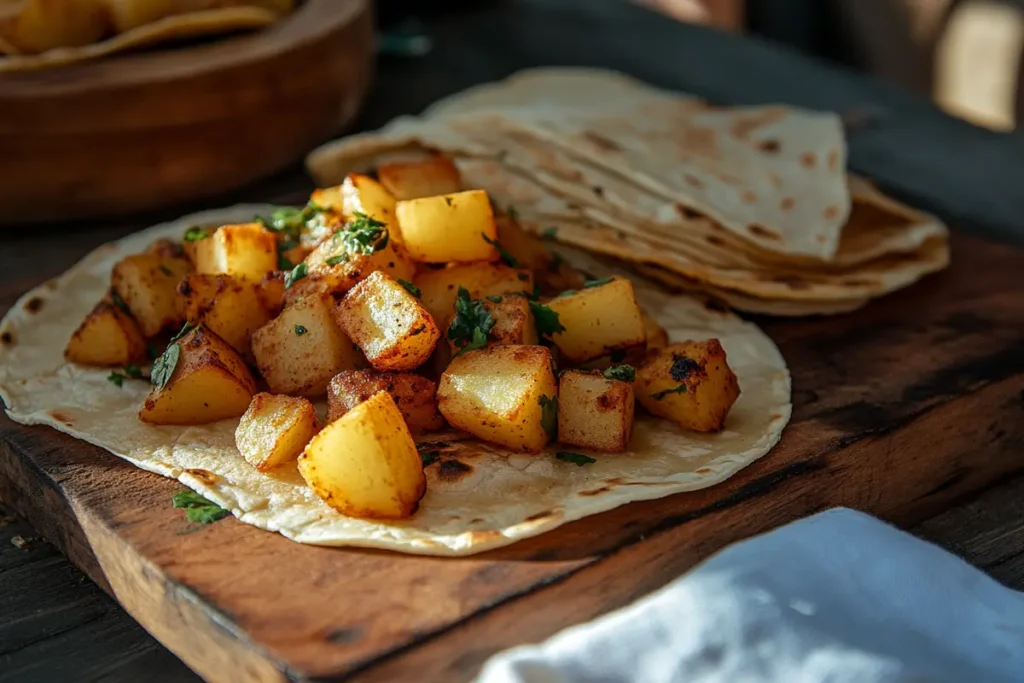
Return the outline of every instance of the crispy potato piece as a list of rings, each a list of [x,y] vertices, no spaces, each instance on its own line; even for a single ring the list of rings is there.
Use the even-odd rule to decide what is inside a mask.
[[[235,430],[235,441],[240,454],[258,471],[265,472],[281,465],[295,461],[319,430],[315,408],[307,399],[266,393],[256,393]]]
[[[126,304],[145,337],[151,337],[163,330],[180,327],[182,320],[176,308],[176,288],[181,279],[193,269],[185,258],[167,258],[152,254],[136,254],[125,258],[114,266],[112,272],[112,284],[116,292]]]
[[[559,383],[558,439],[561,443],[606,452],[622,452],[628,449],[632,434],[634,418],[634,394],[632,382],[604,378],[600,371],[568,370],[560,374]]]
[[[258,368],[273,393],[315,397],[325,394],[330,378],[342,371],[365,367],[365,362],[355,345],[337,325],[333,316],[333,300],[328,296],[312,295],[287,306],[279,316],[253,333],[251,344]]]
[[[732,406],[740,394],[738,380],[728,364],[725,352],[717,338],[704,341],[689,341],[673,344],[648,352],[646,360],[637,370],[635,388],[637,400],[652,414],[672,420],[687,429],[703,432],[720,431]]]
[[[223,273],[233,275],[257,283],[269,272],[275,270],[278,264],[277,241],[275,234],[257,223],[220,226],[211,237],[195,242],[196,256],[196,270],[200,273],[218,274]]]
[[[376,271],[349,291],[336,307],[336,320],[345,333],[358,345],[372,366],[378,370],[411,370],[424,363],[430,356],[440,336],[440,331],[434,320],[417,298],[396,281],[380,271]]]
[[[215,229],[201,226],[194,226],[187,229],[183,235],[182,240],[182,246],[183,254],[194,268],[197,262],[197,244],[201,241],[210,238]]]
[[[539,341],[534,317],[527,298],[521,295],[507,295],[503,296],[493,295],[482,300],[483,307],[491,313],[495,322],[488,335],[488,343],[500,345],[537,345]],[[453,354],[460,349],[449,339],[449,345]]]
[[[641,314],[646,332],[647,348],[660,348],[668,345],[669,341],[667,331],[652,317],[641,309]]]
[[[257,291],[261,302],[265,309],[271,316],[275,317],[279,315],[284,306],[285,294],[285,281],[286,273],[282,271],[272,271],[263,277],[258,284]]]
[[[435,382],[420,375],[409,373],[380,372],[372,370],[343,371],[333,378],[328,386],[327,401],[328,406],[327,421],[332,422],[381,391],[389,393],[402,414],[410,430],[415,433],[441,429],[445,425],[437,407],[436,392],[437,386]]]
[[[369,176],[354,173],[346,176],[340,188],[342,199],[342,213],[347,221],[355,218],[357,213],[361,213],[379,221],[386,223],[390,228],[396,225],[395,198],[385,189],[383,185]],[[397,241],[401,242],[400,234]]]
[[[440,379],[437,395],[439,410],[451,425],[482,439],[519,451],[540,452],[557,431],[557,386],[548,349],[542,346],[513,346],[503,345],[468,352],[454,359]]]
[[[415,273],[415,266],[398,244],[391,239],[393,232],[388,229],[387,238],[382,238],[383,246],[369,254],[354,251],[352,241],[346,242],[344,230],[337,232],[330,238],[324,241],[310,253],[306,260],[308,271],[313,279],[304,286],[308,287],[318,279],[323,285],[324,290],[334,293],[344,293],[376,271],[382,271],[393,278],[412,281]]]
[[[169,375],[164,385],[154,385],[139,414],[139,420],[152,424],[196,425],[209,423],[241,415],[245,412],[256,389],[255,380],[240,355],[227,343],[205,328],[197,327],[178,340],[171,343],[160,358],[154,363],[153,378],[155,383],[163,372]]]
[[[422,292],[421,302],[438,324],[446,329],[454,312],[454,305],[460,286],[466,289],[474,299],[514,292],[531,292],[533,288],[532,272],[525,270],[512,269],[507,266],[493,263],[474,263],[439,269],[428,269],[418,275],[415,282]]]
[[[196,325],[203,325],[227,342],[247,360],[253,359],[249,343],[254,332],[268,322],[272,317],[261,301],[258,285],[234,276],[197,273],[188,276],[179,283],[177,290],[179,312],[186,322]]]
[[[312,490],[332,508],[350,517],[394,519],[412,516],[426,489],[426,483],[421,457],[400,411],[388,392],[379,392],[324,428],[307,446],[298,460],[299,472]]]
[[[552,266],[553,258],[544,246],[540,239],[522,229],[515,219],[507,215],[502,215],[495,218],[498,240],[502,246],[517,262],[517,267],[535,270],[545,270]]]
[[[177,258],[185,255],[182,245],[172,240],[166,238],[162,238],[153,242],[147,249],[145,253],[151,254],[165,258]]]
[[[103,301],[96,305],[73,334],[67,345],[64,355],[69,362],[97,366],[120,366],[140,361],[146,357],[146,343],[137,323],[130,315],[108,301]]]
[[[413,260],[430,263],[467,262],[497,260],[499,255],[493,243],[497,238],[497,229],[488,194],[480,189],[453,194],[402,201],[398,202],[395,209],[404,244]]]
[[[399,163],[385,163],[378,166],[377,175],[381,185],[397,200],[404,200],[455,193],[462,189],[461,177],[458,169],[449,157],[438,155],[427,160]]]
[[[559,320],[565,331],[553,335],[552,340],[557,346],[561,354],[568,362],[579,363],[599,357],[615,351],[643,345],[646,339],[646,333],[640,310],[636,302],[631,282],[625,278],[613,277],[609,283],[585,288],[570,294],[552,299],[546,303],[559,316]]]

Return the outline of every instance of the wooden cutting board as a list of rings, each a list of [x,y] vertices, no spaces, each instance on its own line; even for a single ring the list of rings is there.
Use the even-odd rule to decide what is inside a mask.
[[[493,651],[543,638],[564,627],[614,609],[662,585],[724,545],[833,505],[853,506],[905,525],[935,514],[956,498],[980,489],[1024,464],[1024,293],[1024,252],[961,236],[954,241],[952,269],[854,314],[829,318],[763,323],[789,362],[793,376],[795,415],[777,449],[727,482],[707,490],[625,506],[500,550],[466,558],[447,559],[407,556],[385,552],[307,547],[229,519],[204,527],[192,527],[170,503],[178,483],[141,471],[98,449],[42,427],[30,428],[0,420],[0,495],[122,603],[134,617],[202,676],[212,681],[359,680],[469,680]]]

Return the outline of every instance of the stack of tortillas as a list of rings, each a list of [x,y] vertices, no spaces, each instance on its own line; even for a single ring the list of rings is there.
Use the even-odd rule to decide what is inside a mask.
[[[372,170],[379,162],[443,153],[455,159],[466,187],[486,189],[502,210],[511,207],[525,226],[545,236],[627,262],[639,272],[673,288],[704,292],[740,310],[781,315],[848,312],[948,265],[948,232],[939,220],[885,197],[866,180],[847,174],[844,133],[839,116],[779,106],[722,109],[690,97],[658,90],[616,73],[587,69],[539,69],[519,73],[504,81],[474,88],[437,103],[419,117],[400,117],[376,132],[348,137],[314,150],[306,164],[319,185],[339,184],[347,172]]]

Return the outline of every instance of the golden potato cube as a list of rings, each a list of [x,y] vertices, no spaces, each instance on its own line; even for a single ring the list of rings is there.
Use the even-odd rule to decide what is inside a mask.
[[[307,446],[298,460],[298,470],[311,489],[331,507],[341,513],[352,517],[394,519],[411,516],[427,488],[421,457],[400,411],[388,392],[380,392],[325,427]]]
[[[197,273],[230,274],[257,283],[269,272],[277,269],[278,262],[277,241],[275,234],[257,223],[220,226],[211,237],[195,242]]]
[[[70,362],[96,366],[121,366],[142,360],[146,354],[146,343],[139,327],[131,316],[110,302],[102,301],[90,312],[73,334],[65,350],[65,358]]]
[[[261,302],[265,309],[272,317],[276,317],[283,309],[285,297],[285,283],[286,273],[282,271],[272,271],[264,276],[260,281],[257,287],[257,292]]]
[[[460,172],[450,158],[439,155],[426,160],[410,162],[386,163],[378,165],[377,176],[382,186],[397,200],[404,200],[455,193],[459,192],[462,188]]]
[[[154,386],[139,413],[140,421],[153,424],[194,425],[211,423],[223,419],[240,416],[245,412],[256,389],[255,380],[241,356],[227,343],[205,328],[197,327],[170,344],[153,366],[152,379]]]
[[[600,371],[568,370],[560,374],[559,387],[558,439],[562,443],[605,452],[622,452],[628,449],[632,434],[634,418],[634,394],[632,382],[605,378]]]
[[[533,270],[545,270],[552,266],[553,258],[544,246],[540,239],[522,229],[515,219],[507,215],[496,217],[497,237],[501,245],[517,262],[517,267]]]
[[[641,313],[646,333],[647,348],[660,348],[668,345],[669,341],[667,331],[651,316],[641,310]]]
[[[307,399],[266,393],[257,393],[252,399],[248,408],[241,418],[235,432],[235,441],[240,454],[258,471],[264,472],[284,464],[295,461],[319,430],[315,408]]]
[[[504,265],[491,263],[473,263],[438,269],[427,269],[418,275],[415,282],[421,291],[421,302],[437,323],[446,329],[454,312],[454,306],[460,287],[465,288],[473,299],[515,292],[533,292],[533,277],[531,271],[514,269]]]
[[[372,370],[358,370],[341,372],[332,379],[328,387],[327,400],[328,408],[327,421],[332,422],[381,391],[389,393],[403,415],[410,430],[415,433],[440,429],[445,425],[437,407],[436,392],[437,386],[435,382],[423,376],[411,373],[380,372]]]
[[[654,415],[669,419],[690,430],[704,432],[720,431],[732,406],[740,394],[738,380],[728,364],[725,352],[717,338],[704,341],[689,341],[672,344],[649,352],[643,364],[637,369],[635,385],[636,396],[641,405]]]
[[[528,298],[521,295],[492,295],[481,300],[483,307],[490,312],[495,322],[488,334],[488,343],[502,345],[535,345],[539,343],[535,321]],[[459,348],[449,339],[449,345],[454,354]]]
[[[302,299],[285,308],[279,316],[253,333],[251,344],[258,368],[273,393],[313,397],[323,395],[331,378],[342,371],[365,367],[365,363],[357,347],[338,326],[333,317],[333,301],[329,296],[313,295]]]
[[[390,228],[396,225],[396,200],[384,187],[381,183],[366,175],[352,173],[347,175],[340,187],[342,202],[341,210],[346,220],[353,220],[359,212],[376,220],[384,222]],[[402,240],[400,234],[397,239],[400,244]]]
[[[185,258],[167,258],[152,254],[138,254],[127,257],[114,265],[112,272],[112,284],[116,292],[125,303],[145,337],[151,337],[166,329],[178,328],[182,323],[176,304],[176,288],[181,279],[193,269]]]
[[[632,285],[628,278],[614,277],[606,284],[585,287],[571,294],[557,297],[545,303],[559,316],[559,322],[566,330],[553,335],[552,339],[567,362],[580,363],[617,351],[645,344],[646,332],[640,310],[636,302]]]
[[[186,322],[195,325],[203,325],[232,346],[247,360],[251,360],[250,340],[254,332],[268,322],[272,317],[261,301],[258,285],[237,277],[221,274],[196,273],[188,276],[179,283],[177,290],[179,312]]]
[[[403,242],[413,260],[430,263],[467,262],[497,260],[498,253],[494,244],[497,238],[497,229],[488,194],[480,189],[452,194],[401,201],[397,203],[395,210]]]
[[[374,272],[381,271],[394,278],[412,282],[415,272],[415,266],[398,243],[392,241],[393,232],[385,226],[381,229],[386,231],[380,241],[381,247],[369,254],[362,253],[355,247],[358,243],[350,241],[346,242],[344,230],[336,232],[333,236],[325,240],[309,254],[306,260],[309,277],[321,282],[325,291],[336,293],[344,293]]]
[[[453,360],[441,377],[437,394],[439,410],[450,424],[479,438],[515,450],[530,452],[540,452],[557,431],[558,390],[548,349],[542,346],[514,346],[504,345],[466,352]]]
[[[424,363],[430,356],[440,336],[437,324],[418,299],[392,278],[380,271],[376,271],[349,291],[337,305],[336,318],[341,328],[363,352],[372,367],[378,370],[411,370]]]
[[[214,228],[199,226],[194,226],[187,229],[183,235],[182,240],[182,246],[183,254],[194,268],[197,262],[197,243],[212,236]]]

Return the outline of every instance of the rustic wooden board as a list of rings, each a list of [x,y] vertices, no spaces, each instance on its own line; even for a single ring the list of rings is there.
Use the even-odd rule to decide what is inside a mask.
[[[615,608],[664,583],[725,544],[832,505],[850,505],[907,525],[934,514],[957,498],[1021,468],[1019,456],[1024,437],[1024,284],[1016,274],[1024,265],[1024,252],[961,236],[954,241],[954,266],[948,271],[850,316],[765,324],[790,363],[794,384],[795,417],[776,450],[726,483],[704,491],[626,506],[501,550],[469,558],[421,558],[382,552],[305,547],[229,519],[195,531],[169,503],[177,483],[137,470],[115,457],[46,428],[27,428],[0,420],[0,495],[123,604],[136,619],[205,678],[215,681],[329,680],[349,676],[356,680],[469,679],[489,653],[514,644],[542,638],[565,626]]]

